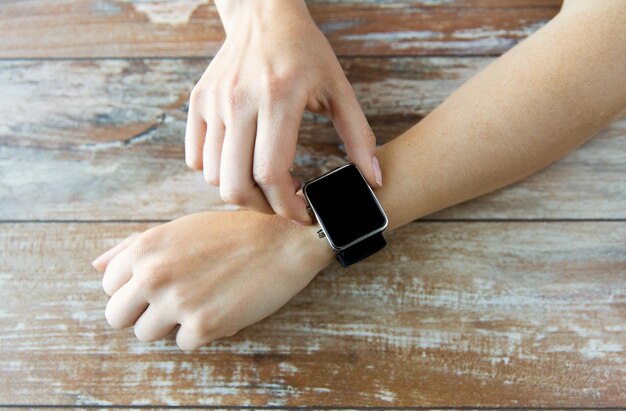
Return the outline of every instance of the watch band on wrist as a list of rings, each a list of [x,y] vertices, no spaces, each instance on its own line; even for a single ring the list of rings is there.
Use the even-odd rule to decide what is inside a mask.
[[[343,267],[346,267],[362,260],[374,254],[384,248],[387,243],[381,231],[347,248],[336,253],[337,258]]]

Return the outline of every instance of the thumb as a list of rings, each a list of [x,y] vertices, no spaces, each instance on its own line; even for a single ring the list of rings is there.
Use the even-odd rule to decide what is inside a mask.
[[[351,86],[347,84],[347,90],[342,93],[338,93],[334,99],[330,101],[331,115],[331,119],[339,137],[343,141],[349,160],[355,164],[360,170],[367,181],[373,188],[382,187],[382,176],[379,164],[375,155],[376,147],[376,139],[360,106]]]

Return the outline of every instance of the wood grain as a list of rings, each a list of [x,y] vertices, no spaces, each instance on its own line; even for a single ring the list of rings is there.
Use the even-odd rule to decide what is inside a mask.
[[[182,158],[188,94],[223,41],[223,30],[212,2],[205,0],[164,1],[144,0],[9,0],[0,2],[0,96],[0,390],[0,407],[13,409],[130,406],[285,407],[435,407],[439,408],[626,407],[626,364],[626,118],[617,121],[590,142],[547,169],[513,186],[427,217],[389,234],[389,248],[347,271],[333,264],[279,312],[234,336],[213,343],[194,354],[180,353],[172,336],[150,345],[135,339],[132,330],[113,331],[104,320],[105,295],[100,288],[101,276],[88,265],[91,259],[129,234],[156,224],[135,220],[166,220],[198,210],[226,208],[198,174],[186,169]],[[558,12],[561,0],[309,0],[308,7],[340,59],[381,145],[424,117],[473,74],[542,25]],[[344,153],[330,124],[323,117],[305,114],[294,172],[306,180],[343,162]]]
[[[121,0],[60,0],[52,2],[43,0],[19,1],[13,0],[0,2],[0,57],[8,58],[25,57],[51,58],[66,57],[154,57],[210,56],[216,53],[224,37],[223,30],[213,3],[207,0],[167,1]],[[557,13],[561,0],[504,0],[342,1],[317,0],[307,2],[313,18],[328,38],[336,53],[340,55],[455,55],[500,54],[534,31]]]
[[[67,404],[116,405],[124,404],[374,406],[565,407],[624,406],[626,377],[624,344],[626,340],[626,222],[447,223],[413,223],[389,235],[390,246],[375,257],[347,270],[332,264],[278,313],[228,339],[218,341],[191,355],[178,351],[173,334],[158,343],[140,343],[131,330],[114,331],[107,326],[103,315],[106,299],[100,287],[100,275],[89,266],[90,259],[132,232],[148,227],[144,224],[85,223],[0,224],[0,381],[0,397],[2,404]]]
[[[216,191],[205,184],[200,174],[187,170],[183,158],[183,140],[189,91],[205,69],[206,61],[186,59],[73,61],[0,61],[0,119],[0,220],[58,220],[167,219],[198,210],[225,208]],[[428,217],[432,219],[626,219],[626,118],[614,124],[586,145],[542,172],[508,188]],[[380,144],[390,140],[427,114],[468,78],[490,62],[492,58],[357,58],[341,59]],[[301,127],[300,140],[294,173],[304,179],[312,178],[344,161],[344,153],[332,127],[324,117],[307,114]]]

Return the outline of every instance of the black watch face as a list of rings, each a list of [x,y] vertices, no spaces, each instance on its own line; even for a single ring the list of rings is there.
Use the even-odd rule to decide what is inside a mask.
[[[387,219],[372,191],[356,166],[349,164],[318,178],[305,185],[304,190],[309,202],[332,245],[336,248],[341,248],[363,237],[385,228],[387,224]]]

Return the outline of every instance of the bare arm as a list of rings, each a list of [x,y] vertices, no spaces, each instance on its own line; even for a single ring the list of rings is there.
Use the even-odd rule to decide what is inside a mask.
[[[626,106],[626,0],[606,0],[594,1],[574,0],[565,3],[559,15],[531,36],[498,59],[462,86],[421,122],[378,150],[378,155],[385,180],[383,188],[376,191],[390,219],[390,227],[395,228],[420,217],[500,188],[534,173],[580,145],[617,117]]]
[[[383,187],[376,191],[390,219],[390,228],[396,228],[422,216],[502,187],[535,172],[584,142],[618,115],[626,105],[626,0],[575,0],[567,3],[561,13],[543,28],[500,58],[459,89],[420,123],[377,151],[384,177]],[[176,341],[182,349],[195,349],[213,340],[229,335],[270,315],[306,286],[313,277],[334,258],[327,242],[317,238],[317,228],[296,226],[283,218],[250,212],[205,213],[190,215],[151,229],[135,238],[130,238],[94,261],[94,267],[104,271],[103,288],[111,296],[106,311],[107,320],[116,328],[134,325],[136,335],[143,340],[161,339],[180,323]]]

